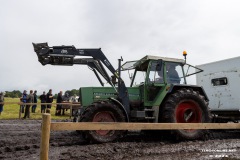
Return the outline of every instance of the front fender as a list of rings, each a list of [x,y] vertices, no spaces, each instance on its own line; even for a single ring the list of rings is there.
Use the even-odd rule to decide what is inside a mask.
[[[116,104],[118,105],[116,106],[119,106],[123,111],[127,119],[127,122],[129,122],[129,117],[125,108],[124,107],[117,99],[113,98],[109,98],[109,100]]]

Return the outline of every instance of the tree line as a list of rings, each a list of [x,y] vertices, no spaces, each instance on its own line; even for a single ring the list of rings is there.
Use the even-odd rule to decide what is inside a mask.
[[[11,91],[5,91],[5,97],[14,98],[20,98],[22,96],[22,92],[18,90],[15,90]],[[71,89],[73,90],[68,90],[64,93],[66,94],[66,93],[70,96],[74,96],[76,93],[77,97],[79,94],[79,90],[75,89]],[[54,94],[54,99],[56,99],[57,98],[57,94]],[[41,92],[40,94],[42,94]]]

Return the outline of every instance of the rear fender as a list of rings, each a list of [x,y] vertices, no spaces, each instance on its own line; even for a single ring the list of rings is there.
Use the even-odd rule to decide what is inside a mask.
[[[168,95],[169,94],[176,91],[177,90],[178,90],[182,88],[191,88],[195,91],[196,91],[200,92],[198,93],[205,97],[205,99],[208,103],[209,100],[207,95],[205,91],[202,86],[194,85],[186,85],[176,84],[172,84],[169,89],[168,91]]]

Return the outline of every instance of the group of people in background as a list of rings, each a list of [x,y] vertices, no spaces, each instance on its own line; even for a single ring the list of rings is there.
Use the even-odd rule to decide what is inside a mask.
[[[51,105],[50,103],[54,102],[53,101],[53,97],[52,90],[51,88],[47,94],[46,94],[44,90],[42,96],[41,94],[39,98],[41,101],[41,103],[48,103],[47,105],[45,104],[41,104],[41,113],[47,113],[45,112],[50,113]]]
[[[24,90],[21,97],[20,96],[20,101],[27,104],[24,104],[20,105],[20,112],[23,113],[24,113],[23,119],[29,118],[30,116],[30,107],[32,113],[36,113],[36,111],[38,99],[40,99],[41,103],[41,113],[50,113],[51,108],[53,100],[53,97],[52,90],[51,88],[47,94],[46,94],[45,90],[38,98],[37,91],[38,90],[32,91],[34,90],[30,90],[30,92],[28,95],[26,90]],[[57,103],[74,102],[78,102],[79,100],[76,95],[76,94],[70,98],[68,93],[66,92],[65,92],[64,96],[62,91],[60,91],[57,96],[57,100],[56,101]],[[56,109],[55,115],[57,116],[60,115],[64,115],[65,111],[64,106],[63,104],[57,104]],[[1,104],[2,103],[4,102],[4,92],[0,92],[0,112],[0,116],[3,109],[3,104]]]
[[[48,103],[46,104],[41,104],[41,113],[50,113],[51,107],[52,106],[51,104],[53,101],[53,97],[52,90],[51,88],[47,94],[46,94],[45,90],[42,95],[39,96],[41,103]],[[26,103],[37,103],[38,98],[37,93],[36,89],[33,94],[32,92],[34,91],[30,90],[30,94],[27,94],[27,92],[25,89],[24,91],[21,98],[21,102]],[[66,92],[64,96],[62,91],[61,90],[58,94],[57,99],[57,103],[63,103],[69,101],[69,96]],[[30,109],[30,105],[26,105],[25,111],[24,109],[24,105],[22,105],[21,108],[21,112],[24,113],[24,117],[22,118],[29,118]],[[61,107],[64,105],[60,104],[57,104],[55,115],[64,115],[65,110]],[[35,113],[37,105],[35,104],[33,104],[32,107],[32,113]],[[74,95],[75,97],[77,96],[75,95]]]
[[[36,112],[37,103],[38,99],[37,93],[36,89],[33,93],[33,90],[30,90],[30,92],[28,95],[26,90],[24,90],[22,95],[20,99],[22,103],[35,103],[32,105],[31,112],[34,113]],[[50,89],[46,96],[45,91],[43,93],[40,97],[41,103],[52,103],[53,101],[53,99],[52,90]],[[23,119],[29,118],[30,114],[30,109],[31,105],[29,104],[25,105],[21,105],[21,112],[25,114],[24,115]],[[50,112],[51,106],[51,104],[46,105],[42,104],[41,107],[41,113]],[[47,105],[47,109],[46,107]]]
[[[64,96],[62,91],[60,91],[57,96],[57,103],[61,103],[72,102],[77,102],[80,100],[76,98],[78,97],[76,95],[75,93],[73,97],[69,97],[69,94],[66,92],[65,92]],[[55,115],[57,116],[66,114],[65,113],[64,104],[57,104]]]

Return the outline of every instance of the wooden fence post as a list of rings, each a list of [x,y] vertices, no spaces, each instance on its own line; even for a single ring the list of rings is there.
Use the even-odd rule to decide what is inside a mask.
[[[72,116],[72,105],[71,103],[70,110],[70,120]]]
[[[20,105],[19,114],[19,119],[21,119],[21,115],[22,111],[21,112],[22,105]]]
[[[42,126],[41,137],[40,154],[40,160],[48,160],[49,145],[50,135],[50,131],[51,119],[51,115],[46,113],[43,113],[42,116]]]

